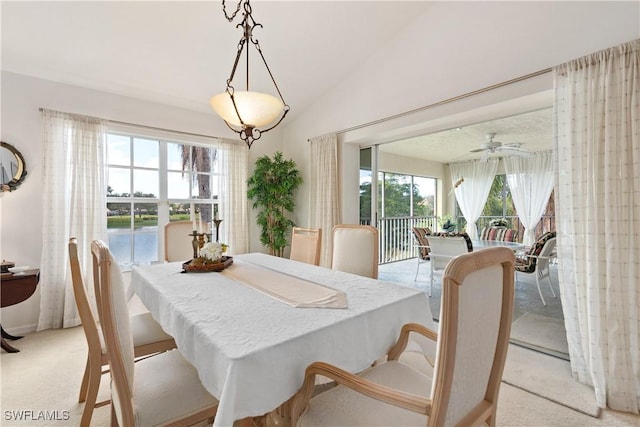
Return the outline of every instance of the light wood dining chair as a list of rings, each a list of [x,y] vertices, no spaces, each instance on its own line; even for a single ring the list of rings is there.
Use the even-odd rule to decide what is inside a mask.
[[[90,298],[84,283],[78,252],[77,238],[69,238],[68,246],[71,274],[75,299],[88,347],[87,361],[81,384],[79,396],[79,402],[85,402],[80,424],[82,427],[90,425],[94,408],[106,405],[109,401],[96,403],[99,386],[103,374],[102,367],[108,366],[109,358],[97,317],[94,313],[94,308],[97,308],[99,295],[96,294],[96,299]],[[159,324],[151,316],[149,312],[133,316],[130,321],[133,331],[134,355],[140,357],[172,349],[176,347],[174,339],[163,331]]]
[[[188,236],[193,232],[193,223],[190,221],[176,221],[167,223],[164,227],[164,261],[169,262],[181,261],[185,262],[193,258],[193,250],[192,241],[193,237]]]
[[[377,279],[378,275],[378,229],[372,226],[364,225],[341,224],[333,227],[332,259],[331,269],[346,272]]]
[[[322,229],[316,229],[297,227],[293,227],[292,230],[291,244],[290,259],[314,265],[319,265],[322,234]]]
[[[388,353],[387,360],[355,375],[325,362],[315,362],[307,367],[303,384],[291,403],[292,425],[301,426],[450,426],[495,425],[498,396],[508,348],[514,298],[514,254],[510,249],[498,247],[462,255],[451,261],[445,270],[439,333],[418,324],[405,324],[397,342]],[[403,352],[411,334],[417,334],[438,341],[435,368],[432,379],[398,359]],[[315,381],[317,375],[325,376],[337,382],[338,386],[312,397]]]
[[[172,350],[134,362],[134,349],[132,337],[132,327],[126,306],[125,291],[121,273],[108,248],[102,241],[96,240],[91,243],[94,276],[100,293],[100,321],[109,355],[109,364],[112,378],[111,387],[111,424],[124,427],[135,426],[156,426],[161,425],[186,426],[213,419],[217,410],[218,401],[205,390],[200,381],[196,369],[184,359],[178,350]]]

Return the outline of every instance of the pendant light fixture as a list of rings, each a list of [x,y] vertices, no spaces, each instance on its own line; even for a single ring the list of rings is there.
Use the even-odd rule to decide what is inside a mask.
[[[274,128],[284,119],[290,108],[285,102],[265,59],[257,39],[253,38],[253,30],[257,27],[264,27],[253,19],[251,6],[249,0],[240,0],[235,11],[230,17],[227,13],[224,0],[222,2],[224,15],[229,22],[233,21],[242,7],[244,11],[242,22],[236,26],[243,28],[243,35],[238,44],[237,54],[224,92],[214,96],[210,100],[210,104],[214,111],[224,120],[228,127],[239,135],[241,139],[245,141],[249,148],[264,133]],[[249,55],[250,45],[254,46],[259,54],[278,94],[279,98],[265,93],[250,91],[249,86]],[[246,91],[236,91],[232,84],[239,63],[246,47]]]

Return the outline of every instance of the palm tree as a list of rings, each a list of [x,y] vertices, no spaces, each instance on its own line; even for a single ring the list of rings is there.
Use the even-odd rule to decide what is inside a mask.
[[[209,172],[211,172],[211,164],[215,161],[217,154],[217,149],[209,147],[182,145],[180,147],[181,151],[182,169],[183,173],[190,169],[193,171],[192,177],[194,183],[198,185],[199,198],[208,200],[211,196],[211,181]],[[212,206],[209,204],[202,204],[200,212],[203,223],[210,223],[212,220]],[[197,173],[198,172],[207,172],[207,174]]]

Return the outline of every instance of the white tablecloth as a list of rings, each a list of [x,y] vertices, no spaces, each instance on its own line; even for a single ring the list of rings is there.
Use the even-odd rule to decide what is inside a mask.
[[[231,426],[234,420],[270,412],[291,397],[302,384],[305,367],[315,361],[326,361],[353,372],[360,371],[384,354],[395,341],[403,323],[416,322],[434,328],[427,297],[420,291],[354,275],[261,254],[244,254],[234,258],[282,272],[343,291],[348,299],[348,309],[295,308],[217,273],[181,273],[180,262],[133,268],[131,285],[153,316],[175,340],[184,357],[195,366],[206,389],[220,400],[214,426]]]

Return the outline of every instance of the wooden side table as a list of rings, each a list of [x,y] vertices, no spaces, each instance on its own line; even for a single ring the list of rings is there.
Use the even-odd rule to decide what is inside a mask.
[[[5,307],[17,304],[26,300],[35,292],[39,279],[39,269],[26,270],[23,274],[2,273],[0,280],[0,306]],[[19,350],[7,343],[5,339],[16,340],[22,338],[22,336],[14,336],[6,332],[0,324],[1,337],[1,348],[10,353],[20,352]]]

